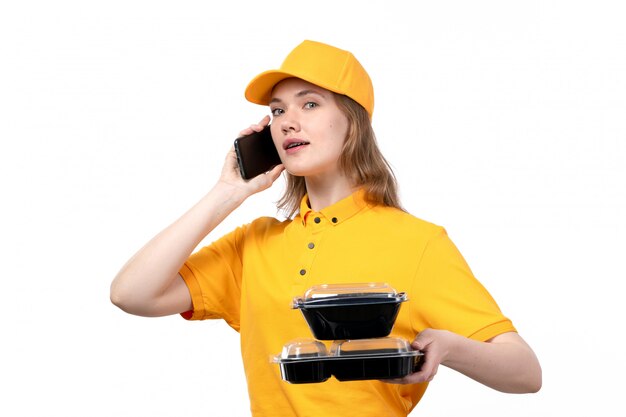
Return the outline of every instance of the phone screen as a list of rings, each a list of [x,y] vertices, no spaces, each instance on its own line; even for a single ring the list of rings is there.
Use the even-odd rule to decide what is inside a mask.
[[[268,171],[282,162],[281,161],[273,142],[269,124],[260,132],[255,132],[249,135],[237,138],[234,143],[235,150],[241,175],[245,180],[250,179]]]

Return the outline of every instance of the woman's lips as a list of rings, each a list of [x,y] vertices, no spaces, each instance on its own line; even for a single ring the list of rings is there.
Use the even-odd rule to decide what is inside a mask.
[[[289,154],[296,152],[309,144],[309,142],[299,139],[287,139],[283,144],[283,149]]]

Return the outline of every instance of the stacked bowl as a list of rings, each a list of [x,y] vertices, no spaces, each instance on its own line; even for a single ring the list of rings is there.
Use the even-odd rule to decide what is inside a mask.
[[[401,378],[415,371],[421,364],[422,353],[411,349],[410,342],[399,338],[389,337],[402,303],[407,300],[406,294],[397,292],[386,283],[365,283],[363,284],[324,284],[311,287],[301,296],[294,298],[292,308],[300,310],[306,321],[315,339],[298,339],[285,344],[281,354],[272,357],[272,362],[279,364],[283,380],[292,383],[310,383],[323,382],[333,376],[340,381]],[[320,340],[333,340],[329,349]]]

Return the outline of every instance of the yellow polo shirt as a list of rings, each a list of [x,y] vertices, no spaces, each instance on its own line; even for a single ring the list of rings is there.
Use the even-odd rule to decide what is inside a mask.
[[[252,415],[256,417],[361,415],[368,416],[407,416],[422,396],[428,384],[396,385],[373,380],[340,382],[333,377],[323,383],[291,384],[281,379],[279,366],[268,361],[271,355],[280,353],[284,344],[294,339],[313,336],[300,311],[291,309],[291,300],[315,284],[386,282],[399,292],[406,292],[409,300],[402,305],[391,335],[411,340],[424,328],[446,329],[470,338],[483,341],[502,333],[515,330],[510,320],[503,316],[495,301],[477,280],[443,228],[424,221],[395,208],[367,205],[363,191],[358,192],[319,212],[312,211],[304,198],[298,215],[292,220],[281,221],[265,216],[237,229],[192,255],[180,271],[191,292],[194,311],[183,314],[186,319],[223,319],[240,334],[242,358],[247,379]]]

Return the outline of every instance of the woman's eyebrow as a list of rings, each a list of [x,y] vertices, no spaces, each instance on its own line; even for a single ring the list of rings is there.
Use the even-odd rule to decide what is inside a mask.
[[[306,89],[307,90],[302,90],[295,94],[295,97],[298,98],[311,94],[317,95],[323,98],[326,98],[324,94],[321,92],[316,90]],[[283,101],[279,98],[275,97],[270,100],[269,104],[278,102],[282,102]]]
[[[309,90],[303,90],[297,93],[295,96],[298,97],[307,96],[305,95],[313,94],[321,96],[323,98],[325,97],[324,94],[316,90],[312,90],[308,89]]]

